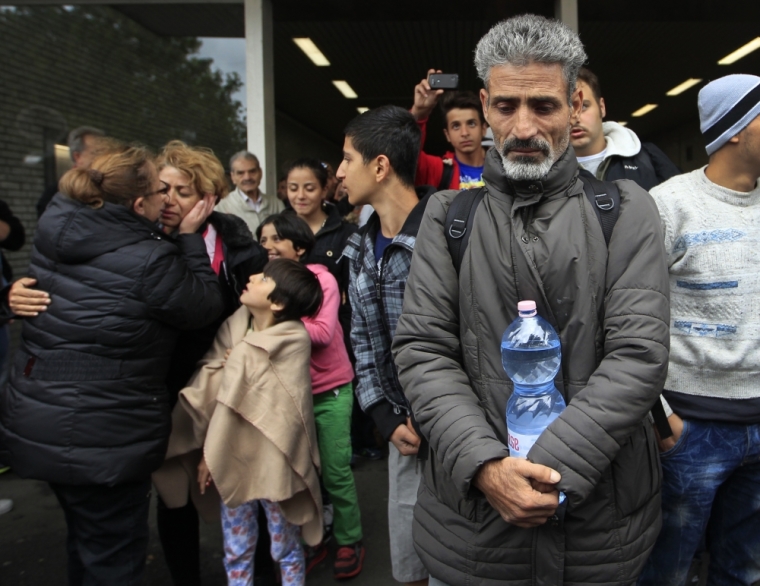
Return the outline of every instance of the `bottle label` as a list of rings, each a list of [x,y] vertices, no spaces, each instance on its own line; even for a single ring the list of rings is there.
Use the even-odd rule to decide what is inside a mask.
[[[521,434],[508,429],[508,438],[510,454],[511,457],[523,458],[527,458],[528,453],[540,435],[540,433],[536,434]]]

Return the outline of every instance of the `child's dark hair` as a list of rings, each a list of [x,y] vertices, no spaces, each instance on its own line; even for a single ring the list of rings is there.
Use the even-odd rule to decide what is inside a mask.
[[[413,188],[416,172],[418,155],[420,150],[421,132],[414,118],[409,111],[397,106],[387,105],[372,109],[354,118],[347,126],[345,130],[346,137],[351,139],[353,147],[361,154],[364,165],[381,155],[385,155],[402,184]]]
[[[286,177],[293,169],[305,168],[311,170],[314,174],[321,187],[324,189],[326,187],[329,173],[326,164],[314,158],[303,157],[287,163],[284,169]]]
[[[314,273],[304,265],[296,261],[288,259],[276,259],[269,262],[263,270],[263,274],[275,282],[275,288],[269,296],[271,302],[283,305],[283,309],[273,313],[277,323],[289,320],[299,320],[304,317],[313,317],[319,310],[323,300],[323,292],[318,279]]]
[[[447,113],[453,109],[473,109],[478,113],[481,124],[486,123],[485,117],[483,111],[482,105],[479,98],[472,91],[454,91],[450,92],[446,92],[441,96],[440,107],[444,117],[444,126],[448,127]]]
[[[274,227],[275,231],[280,239],[285,239],[291,241],[295,249],[304,249],[304,254],[300,257],[304,260],[315,246],[315,236],[307,223],[292,210],[287,210],[282,212],[268,216],[256,229],[256,240],[260,242],[263,227],[270,224]]]

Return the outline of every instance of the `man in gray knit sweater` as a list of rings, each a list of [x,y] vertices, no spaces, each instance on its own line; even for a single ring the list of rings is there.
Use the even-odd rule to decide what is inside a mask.
[[[707,84],[699,93],[699,114],[709,160],[708,166],[673,178],[650,191],[660,210],[669,260],[671,307],[671,349],[664,401],[674,435],[661,441],[663,526],[639,585],[682,586],[705,529],[710,553],[709,584],[753,585],[760,580],[760,182],[760,76],[730,75]]]

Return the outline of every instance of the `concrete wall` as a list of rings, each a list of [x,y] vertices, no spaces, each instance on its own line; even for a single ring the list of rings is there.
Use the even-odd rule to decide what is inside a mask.
[[[0,88],[0,194],[25,225],[29,238],[24,250],[7,255],[16,274],[24,274],[36,221],[34,205],[47,183],[54,182],[54,176],[45,164],[52,161],[54,142],[64,142],[68,130],[81,125],[95,126],[122,140],[137,141],[155,148],[174,138],[210,147],[222,156],[244,147],[244,126],[237,118],[237,108],[225,95],[225,80],[210,71],[207,63],[187,60],[195,40],[162,38],[154,35],[109,7],[72,8],[35,6],[0,9]]]
[[[208,63],[186,59],[196,42],[192,39],[174,39],[158,37],[109,7],[79,7],[27,6],[23,7],[0,7],[0,197],[6,201],[25,226],[28,241],[20,251],[8,253],[7,258],[17,277],[26,274],[37,220],[35,205],[47,184],[55,183],[54,143],[65,141],[68,130],[83,125],[95,126],[122,140],[140,142],[155,149],[174,137],[211,147],[223,157],[245,146],[245,126],[239,119],[237,106],[229,98],[231,88],[228,80],[210,70]],[[13,344],[18,341],[19,322],[12,327]]]

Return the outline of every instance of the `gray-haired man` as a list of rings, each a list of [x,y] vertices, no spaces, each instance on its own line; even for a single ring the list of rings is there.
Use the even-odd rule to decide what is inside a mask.
[[[97,153],[96,142],[106,136],[104,131],[90,126],[81,126],[70,131],[67,137],[67,142],[73,167],[88,167]],[[58,191],[58,182],[47,186],[43,192],[36,205],[38,219],[46,209],[53,197]]]
[[[235,188],[228,196],[220,200],[215,209],[217,211],[236,215],[245,221],[251,231],[255,235],[257,229],[262,220],[273,214],[281,212],[285,209],[284,203],[275,195],[264,194],[260,189],[260,185],[263,174],[258,158],[253,154],[247,151],[240,151],[232,156],[230,162],[230,176]]]
[[[393,347],[400,380],[431,451],[415,509],[414,535],[417,552],[432,575],[431,584],[488,585],[634,584],[660,528],[660,481],[656,442],[646,414],[658,398],[665,379],[669,338],[668,276],[658,212],[650,196],[631,181],[619,181],[620,213],[608,247],[591,203],[584,195],[575,155],[569,144],[570,129],[580,112],[583,95],[575,88],[577,72],[587,56],[577,35],[560,23],[527,14],[497,24],[478,42],[475,63],[485,87],[481,92],[483,108],[494,135],[495,147],[488,152],[483,176],[488,191],[474,213],[468,244],[457,275],[444,233],[447,210],[457,192],[445,191],[431,198],[420,230]],[[541,316],[552,322],[562,341],[562,366],[555,382],[569,405],[539,438],[525,461],[508,456],[505,409],[513,387],[501,368],[500,343],[503,331],[516,316],[518,300],[535,299]],[[568,497],[560,507],[559,490]]]

